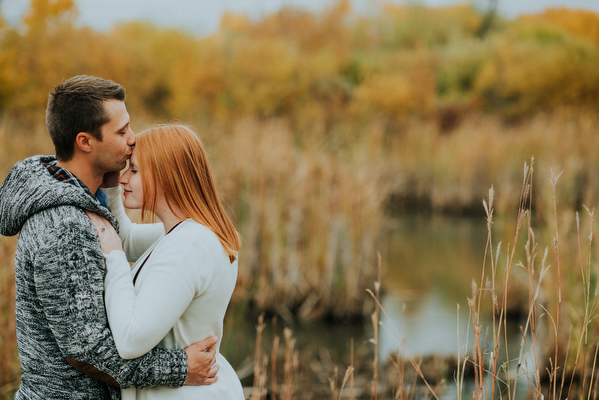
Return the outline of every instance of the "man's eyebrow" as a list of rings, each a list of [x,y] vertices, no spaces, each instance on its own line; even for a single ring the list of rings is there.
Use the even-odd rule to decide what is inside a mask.
[[[127,128],[130,124],[130,121],[127,122],[127,123],[117,130],[120,131]]]

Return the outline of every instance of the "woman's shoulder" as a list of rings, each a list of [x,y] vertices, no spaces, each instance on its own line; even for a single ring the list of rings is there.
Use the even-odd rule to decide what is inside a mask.
[[[187,219],[182,222],[167,235],[167,237],[172,236],[173,240],[181,241],[190,244],[188,245],[207,246],[211,247],[216,245],[220,246],[220,242],[214,232],[209,228],[202,224],[190,219]]]
[[[212,230],[206,226],[194,220],[190,219],[183,220],[181,223],[175,230],[185,231],[189,233],[193,233],[201,237],[209,237],[216,236]]]
[[[165,249],[171,260],[174,258],[190,261],[192,263],[179,263],[182,265],[192,266],[201,261],[202,268],[194,268],[195,272],[199,273],[203,276],[222,270],[221,266],[230,264],[229,258],[220,241],[214,232],[204,225],[192,220],[185,220],[167,235],[159,244],[161,252]]]

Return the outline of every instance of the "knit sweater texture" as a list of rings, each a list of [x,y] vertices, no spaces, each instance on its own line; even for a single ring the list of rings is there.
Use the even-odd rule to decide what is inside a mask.
[[[107,218],[118,228],[118,223],[111,213],[80,187],[53,179],[43,164],[55,160],[55,156],[37,156],[17,162],[0,188],[0,234],[7,236],[18,235],[15,259],[16,298],[16,326],[22,378],[15,400],[32,399],[120,399],[119,388],[95,379],[74,368],[66,359],[72,359],[89,364],[116,381],[123,388],[134,385],[138,388],[153,386],[181,387],[187,378],[187,358],[184,350],[156,348],[135,360],[120,359],[107,323],[103,291],[106,272],[104,257],[96,231],[85,213],[88,210]]]

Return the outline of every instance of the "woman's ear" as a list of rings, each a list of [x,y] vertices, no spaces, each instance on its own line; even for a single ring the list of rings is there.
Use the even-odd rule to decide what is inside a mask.
[[[89,133],[85,132],[80,132],[76,137],[75,144],[76,148],[77,148],[84,152],[89,153],[91,150],[91,145],[93,141],[93,138]]]

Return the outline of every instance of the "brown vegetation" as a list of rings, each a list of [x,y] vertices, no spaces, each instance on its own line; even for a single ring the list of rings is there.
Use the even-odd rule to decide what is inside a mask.
[[[543,306],[556,317],[556,299],[561,297],[559,330],[550,363],[539,362],[538,379],[550,379],[552,389],[579,372],[587,379],[594,344],[584,336],[595,332],[593,298],[596,275],[589,244],[588,255],[575,262],[578,251],[574,212],[592,208],[598,201],[599,167],[596,155],[599,96],[599,42],[590,22],[599,17],[589,12],[562,10],[512,20],[488,19],[469,6],[439,8],[385,5],[380,13],[366,16],[353,13],[349,1],[338,1],[318,15],[288,7],[255,22],[236,14],[226,14],[217,33],[204,37],[138,22],[121,24],[104,33],[75,25],[77,12],[71,0],[33,0],[29,14],[15,26],[0,21],[0,175],[5,176],[14,162],[34,154],[53,152],[42,124],[48,91],[61,80],[82,73],[116,80],[128,89],[127,103],[136,131],[157,121],[178,120],[195,125],[208,148],[224,200],[243,237],[239,282],[232,305],[278,314],[285,320],[370,316],[376,304],[366,291],[376,279],[377,252],[386,210],[398,213],[414,210],[486,215],[480,199],[494,186],[493,212],[520,216],[530,248],[530,281],[524,286],[536,288],[540,279],[534,267],[534,238],[519,213],[526,209],[526,218],[535,218],[535,227],[566,227],[559,240],[560,275],[544,281],[550,288],[560,282],[561,292],[542,290]],[[13,356],[0,359],[0,396],[13,392],[19,375],[14,332],[14,238],[0,238],[0,350]],[[489,290],[482,278],[471,300],[475,314],[482,310],[497,318],[491,332],[501,343],[502,308],[517,303],[498,279],[493,287],[498,299],[490,306],[480,297]],[[478,367],[478,381],[485,385],[488,364],[496,372],[503,368],[497,352],[482,348],[463,368]],[[513,202],[521,193],[522,163],[535,155],[535,180],[525,186],[535,194],[518,208]],[[396,359],[397,387],[412,388],[404,379],[422,379],[422,375],[409,375],[410,364]],[[351,385],[364,387],[364,380],[351,374],[344,385],[330,382],[331,391],[339,396]],[[285,354],[289,374],[295,366],[290,337],[286,338],[286,351],[276,347],[269,354]],[[373,382],[361,351],[349,365]],[[526,305],[531,332],[540,312],[534,295]],[[552,170],[561,174],[559,190],[552,190]],[[583,279],[585,299],[573,296]],[[549,244],[553,235],[544,229],[538,234]],[[274,386],[286,385],[291,375],[282,375]],[[311,367],[322,378],[330,369]],[[497,250],[490,242],[489,263]],[[255,361],[265,368],[264,352]],[[279,397],[290,398],[289,385]],[[473,327],[486,335],[476,318]],[[492,267],[501,272],[502,266],[495,261]],[[562,337],[572,325],[572,336]],[[485,23],[486,35],[478,34]]]

